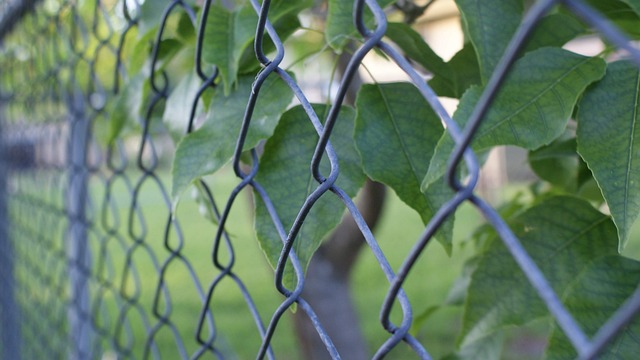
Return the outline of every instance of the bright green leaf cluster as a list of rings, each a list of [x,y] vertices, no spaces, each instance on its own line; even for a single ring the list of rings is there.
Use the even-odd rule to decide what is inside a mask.
[[[511,145],[529,150],[528,164],[541,181],[532,190],[533,199],[527,202],[513,198],[516,212],[502,212],[524,246],[581,325],[591,336],[636,287],[638,263],[617,255],[629,239],[630,229],[640,215],[640,175],[636,161],[639,157],[636,151],[640,72],[634,62],[622,61],[607,64],[603,57],[587,57],[562,49],[563,44],[590,31],[572,14],[559,9],[544,17],[537,26],[491,104],[472,142],[474,151],[483,153],[498,145]],[[413,61],[428,71],[431,77],[427,82],[440,96],[458,98],[460,102],[453,118],[462,128],[466,125],[480,98],[489,79],[521,21],[524,7],[521,0],[480,1],[476,0],[455,0],[461,13],[467,43],[450,61],[444,62],[410,26],[391,23],[387,35]],[[476,233],[480,262],[457,283],[455,293],[465,298],[463,327],[457,350],[448,359],[499,358],[503,347],[505,326],[523,325],[535,319],[548,316],[548,311],[492,228],[484,225]],[[421,183],[422,193],[427,194],[440,188],[455,143],[445,132],[435,147],[423,152],[428,168]],[[618,0],[603,2],[591,0],[590,4],[599,10],[634,38],[638,38],[640,2]],[[632,357],[640,348],[634,339],[639,329],[635,324],[607,350]],[[575,352],[560,330],[554,331],[547,353],[548,358],[575,357]],[[605,201],[611,216],[594,209],[593,205],[600,205]],[[406,158],[410,151],[397,151],[396,162]],[[379,109],[370,117],[383,118],[386,111]],[[424,136],[423,145],[432,143],[432,137]],[[363,162],[366,173],[368,160],[363,152]],[[362,94],[371,91],[363,87]],[[407,106],[400,101],[398,107]]]

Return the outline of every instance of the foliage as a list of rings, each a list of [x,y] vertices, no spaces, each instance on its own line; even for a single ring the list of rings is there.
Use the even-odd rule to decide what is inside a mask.
[[[568,41],[593,32],[566,10],[558,7],[545,16],[516,60],[471,143],[474,150],[484,153],[499,145],[513,145],[529,151],[529,166],[539,177],[537,189],[525,200],[517,196],[506,203],[506,220],[563,301],[590,335],[637,286],[640,263],[617,254],[627,243],[640,241],[629,237],[630,229],[640,214],[640,153],[636,149],[640,136],[636,129],[640,89],[640,70],[629,60],[608,61],[615,49],[609,47],[598,56],[583,56],[562,48]],[[184,65],[180,49],[195,50],[195,37],[184,30],[189,20],[174,21],[161,43],[161,63],[151,70],[148,32],[159,26],[147,12],[155,8],[144,5],[135,55],[126,66],[133,72],[114,103],[108,140],[113,141],[147,109],[143,94],[152,85],[145,79],[169,73],[168,100],[157,116],[174,136],[177,146],[172,172],[174,202],[198,178],[216,172],[233,157],[249,97],[260,69],[252,48],[258,16],[249,2],[237,1],[235,7],[215,5],[205,27],[204,62],[221,73],[217,81],[200,96],[199,81],[193,65]],[[387,185],[419,214],[425,225],[452,195],[443,178],[455,142],[415,86],[400,82],[361,86],[354,107],[342,106],[330,141],[341,163],[337,184],[354,198],[367,176]],[[273,226],[270,210],[278,212],[285,233],[290,230],[306,197],[320,185],[308,168],[318,140],[318,130],[301,107],[292,104],[293,94],[282,79],[272,74],[262,87],[242,151],[264,146],[257,179],[277,207],[269,210],[257,195],[254,227],[264,253],[274,267],[282,249],[282,230]],[[428,83],[440,96],[460,99],[453,119],[464,127],[525,13],[524,0],[457,0],[467,42],[448,63],[438,56],[410,25],[390,22],[385,38],[400,47],[409,59],[423,68],[431,75]],[[482,226],[473,238],[477,253],[456,292],[465,298],[462,330],[452,358],[472,358],[480,352],[490,357],[500,357],[504,327],[524,325],[539,318],[550,318],[547,310],[496,234]],[[294,249],[305,267],[320,243],[340,221],[345,206],[330,194],[319,199],[296,238]],[[328,0],[324,51],[346,52],[348,43],[362,40],[352,23],[353,1]],[[298,13],[311,14],[312,1],[272,0],[271,19],[284,43],[304,43],[305,30],[300,24]],[[637,40],[640,22],[638,1],[590,2]],[[574,355],[563,332],[554,328],[547,354],[551,359]],[[636,322],[617,340],[626,354],[638,353]],[[447,251],[452,251],[452,215],[436,235]],[[183,136],[191,114],[200,121],[193,132]],[[320,103],[313,108],[321,122],[326,117],[328,107]],[[595,182],[603,195],[594,197],[586,189]],[[329,173],[326,155],[320,172]],[[264,48],[273,50],[273,44],[267,41]]]

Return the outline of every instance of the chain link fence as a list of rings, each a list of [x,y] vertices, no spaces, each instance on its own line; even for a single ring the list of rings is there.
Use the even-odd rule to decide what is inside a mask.
[[[325,122],[319,119],[297,81],[279,65],[286,51],[269,19],[270,1],[250,1],[259,18],[255,43],[271,38],[276,50],[272,58],[256,46],[255,54],[263,66],[253,83],[232,165],[236,178],[228,185],[226,197],[214,197],[213,188],[228,180],[207,177],[198,181],[197,201],[176,207],[169,192],[167,162],[175,149],[170,134],[155,130],[156,109],[167,101],[170,86],[168,74],[160,69],[166,24],[178,18],[193,28],[198,40],[190,61],[195,61],[199,85],[185,115],[185,132],[192,132],[198,121],[195,110],[220,75],[202,61],[202,48],[206,40],[206,18],[211,15],[211,1],[196,4],[185,0],[162,1],[155,4],[159,27],[144,50],[130,48],[136,32],[149,25],[139,14],[152,0],[41,1],[34,11],[22,17],[23,6],[3,5],[2,10],[2,73],[0,77],[2,169],[0,179],[0,353],[4,359],[73,358],[233,358],[234,346],[255,346],[258,358],[274,358],[278,352],[270,347],[286,312],[294,306],[308,317],[331,358],[341,357],[309,301],[301,295],[304,285],[303,267],[291,249],[307,215],[321,197],[337,196],[352,217],[390,285],[381,310],[381,325],[390,335],[375,351],[375,358],[381,358],[404,342],[419,358],[430,359],[429,351],[410,332],[414,312],[402,286],[431,237],[463,202],[474,205],[497,232],[581,357],[594,358],[640,311],[640,293],[635,293],[591,339],[582,331],[498,212],[474,193],[480,165],[469,145],[518,53],[541,18],[557,3],[572,11],[640,63],[640,52],[607,20],[578,0],[542,0],[535,2],[508,47],[464,130],[459,128],[410,62],[384,39],[387,17],[375,0],[356,0],[352,14],[355,27],[366,39],[350,57]],[[353,200],[336,183],[338,157],[329,140],[348,89],[366,54],[378,50],[398,65],[437,113],[457,145],[448,164],[448,180],[456,194],[435,214],[400,268],[394,271]],[[260,171],[258,150],[251,151],[250,167],[241,163],[243,145],[262,84],[270,77],[281,77],[302,105],[319,136],[310,166],[317,183],[290,230],[283,226],[269,195],[255,178]],[[247,206],[240,195],[251,187],[267,208],[283,244],[276,272],[275,287],[269,300],[251,297],[253,283],[274,281],[262,267],[254,266],[255,273],[238,275],[236,270],[246,251],[248,218],[235,230],[228,229],[229,219],[240,215]],[[150,86],[128,96],[144,96],[144,106],[135,128],[109,143],[100,138],[112,131],[113,103],[132,79],[123,60],[149,50],[152,54],[148,75]],[[241,315],[249,318],[250,334],[244,339],[225,339],[223,324],[236,321]],[[297,280],[290,289],[283,278],[285,265],[293,267]],[[470,175],[463,185],[455,174],[458,163],[465,163]],[[227,304],[223,293],[235,292],[244,305]],[[320,161],[325,156],[332,165],[330,174],[321,173]],[[184,297],[199,299],[197,308],[181,306]],[[373,14],[375,27],[364,20],[365,9]],[[394,303],[399,305],[400,317],[390,316]],[[205,217],[193,215],[204,207]]]

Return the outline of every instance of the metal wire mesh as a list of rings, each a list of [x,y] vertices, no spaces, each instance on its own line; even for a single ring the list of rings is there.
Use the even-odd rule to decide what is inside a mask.
[[[211,251],[210,269],[195,269],[188,237],[181,226],[184,216],[173,206],[167,187],[164,152],[170,136],[153,130],[154,110],[168,100],[169,76],[158,67],[165,27],[177,13],[186,16],[198,37],[194,57],[200,87],[192,103],[185,132],[193,132],[197,105],[219,76],[217,69],[205,67],[201,51],[206,40],[205,25],[211,10],[211,1],[205,1],[199,14],[190,1],[175,0],[163,2],[158,31],[153,35],[149,75],[150,89],[144,93],[146,107],[133,136],[120,138],[106,147],[98,139],[109,127],[111,104],[130,78],[122,57],[135,55],[130,51],[131,33],[140,26],[140,1],[98,1],[81,3],[67,0],[47,3],[19,21],[18,28],[4,38],[2,65],[2,138],[3,154],[0,250],[0,295],[1,335],[0,348],[6,358],[94,358],[109,355],[126,358],[196,358],[209,355],[224,357],[229,351],[215,319],[228,311],[216,302],[222,290],[240,292],[246,306],[240,311],[250,315],[259,338],[258,357],[274,358],[271,341],[285,312],[295,304],[310,319],[332,358],[340,356],[312,307],[301,294],[304,287],[303,266],[291,250],[308,213],[321,197],[338,197],[357,224],[390,285],[382,310],[381,324],[390,334],[373,356],[380,359],[404,341],[421,358],[430,358],[426,348],[409,333],[413,318],[411,304],[401,287],[436,230],[464,202],[472,203],[493,226],[582,359],[593,358],[640,311],[640,293],[636,293],[591,339],[582,331],[498,212],[474,193],[480,167],[470,143],[505,78],[536,24],[554,5],[561,4],[578,15],[640,64],[640,52],[607,20],[579,0],[539,0],[533,5],[503,56],[465,128],[461,130],[420,75],[400,53],[382,39],[386,30],[387,17],[375,0],[356,0],[353,11],[354,27],[366,39],[352,55],[326,119],[319,118],[299,85],[280,65],[286,51],[269,19],[270,1],[250,1],[258,17],[255,54],[263,66],[253,84],[231,166],[238,180],[227,198],[214,200],[211,179],[198,181],[206,205],[219,223],[203,230],[216,235],[205,247]],[[445,124],[456,145],[448,164],[447,179],[455,194],[434,216],[398,271],[394,271],[352,199],[337,184],[339,155],[329,143],[340,108],[364,57],[376,48],[404,71]],[[256,179],[261,167],[257,150],[253,150],[250,168],[241,166],[242,150],[262,86],[269,76],[283,79],[304,109],[319,137],[310,166],[317,186],[301,207],[292,228],[285,228],[268,193]],[[282,299],[276,307],[266,310],[251,295],[248,279],[236,274],[234,266],[243,242],[226,231],[228,220],[241,205],[239,194],[251,186],[267,208],[283,244],[274,284]],[[199,299],[200,309],[180,309],[174,302],[185,291]],[[297,281],[294,288],[287,288],[283,279],[286,263],[294,269]],[[270,58],[260,46],[266,37],[275,43],[276,53]],[[463,162],[470,176],[463,184],[454,171]],[[394,302],[400,305],[402,317],[398,324],[390,319]],[[365,9],[373,14],[376,26],[369,29],[364,20]],[[330,161],[332,171],[323,174],[319,164],[324,157]],[[186,327],[176,319],[179,313],[190,320]],[[159,210],[149,213],[149,204]]]

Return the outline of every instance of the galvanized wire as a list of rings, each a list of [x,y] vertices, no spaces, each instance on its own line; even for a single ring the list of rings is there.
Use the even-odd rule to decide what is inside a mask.
[[[562,5],[580,17],[640,65],[640,52],[629,39],[595,10],[579,0],[539,0],[532,6],[504,53],[464,129],[451,118],[431,88],[403,55],[383,40],[388,17],[375,0],[354,0],[354,27],[364,40],[351,56],[325,120],[318,116],[300,85],[281,66],[286,50],[270,20],[271,0],[250,0],[258,17],[254,47],[255,56],[262,65],[253,83],[231,165],[238,181],[230,195],[218,202],[209,179],[200,179],[197,184],[217,224],[211,235],[211,269],[204,280],[184,250],[188,241],[162,175],[162,145],[170,136],[153,131],[154,112],[162,108],[175,84],[159,63],[165,32],[173,16],[186,15],[197,37],[193,58],[200,86],[191,103],[185,134],[195,131],[199,104],[219,79],[218,69],[207,66],[202,56],[212,1],[204,1],[199,12],[189,0],[166,0],[152,43],[147,75],[149,87],[133,138],[120,137],[107,144],[99,141],[110,124],[112,105],[131,80],[124,56],[130,53],[131,34],[140,29],[140,1],[94,1],[89,12],[72,1],[59,1],[54,12],[43,7],[21,20],[17,28],[4,41],[0,87],[3,112],[1,137],[4,157],[0,189],[5,196],[0,209],[0,258],[0,286],[12,290],[0,294],[0,318],[4,319],[0,334],[0,350],[9,358],[95,358],[109,353],[122,358],[199,358],[208,354],[222,358],[230,355],[216,319],[222,283],[232,284],[240,293],[261,340],[256,357],[276,358],[272,342],[284,314],[294,305],[307,315],[331,358],[341,357],[310,303],[301,295],[305,285],[303,266],[292,249],[310,211],[321,197],[337,196],[352,217],[390,285],[380,313],[381,326],[389,333],[387,340],[375,350],[374,359],[385,357],[403,341],[421,359],[431,358],[423,344],[409,333],[414,318],[410,302],[402,288],[421,254],[443,223],[464,203],[472,204],[495,230],[582,359],[595,358],[640,311],[640,295],[634,294],[591,339],[585,334],[496,209],[474,193],[481,165],[469,146],[518,55],[540,20],[556,5]],[[365,56],[376,49],[402,69],[444,123],[456,146],[449,159],[446,177],[455,194],[435,214],[397,272],[392,268],[353,200],[335,183],[341,173],[337,162],[341,155],[331,145],[333,130],[349,88]],[[309,171],[316,183],[290,228],[285,227],[267,190],[255,177],[261,172],[259,152],[253,148],[249,167],[240,161],[264,80],[271,76],[282,78],[302,107],[318,136]],[[265,206],[283,245],[275,272],[275,287],[283,301],[264,318],[256,299],[235,268],[236,259],[242,256],[237,240],[227,233],[227,224],[245,188],[252,188]],[[187,274],[180,280],[192,286],[202,307],[187,330],[176,321],[174,270],[179,267]],[[150,197],[165,211],[162,220],[150,219],[144,207]],[[289,289],[283,279],[287,265],[295,271],[295,285]],[[271,58],[261,46],[268,38],[277,48]],[[397,302],[402,314],[399,324],[391,321],[391,312]],[[365,22],[365,9],[373,14],[375,27],[370,29]],[[462,164],[469,174],[463,182],[456,172]],[[323,158],[331,165],[327,174],[319,168]],[[167,355],[164,351],[169,339],[173,353]]]

